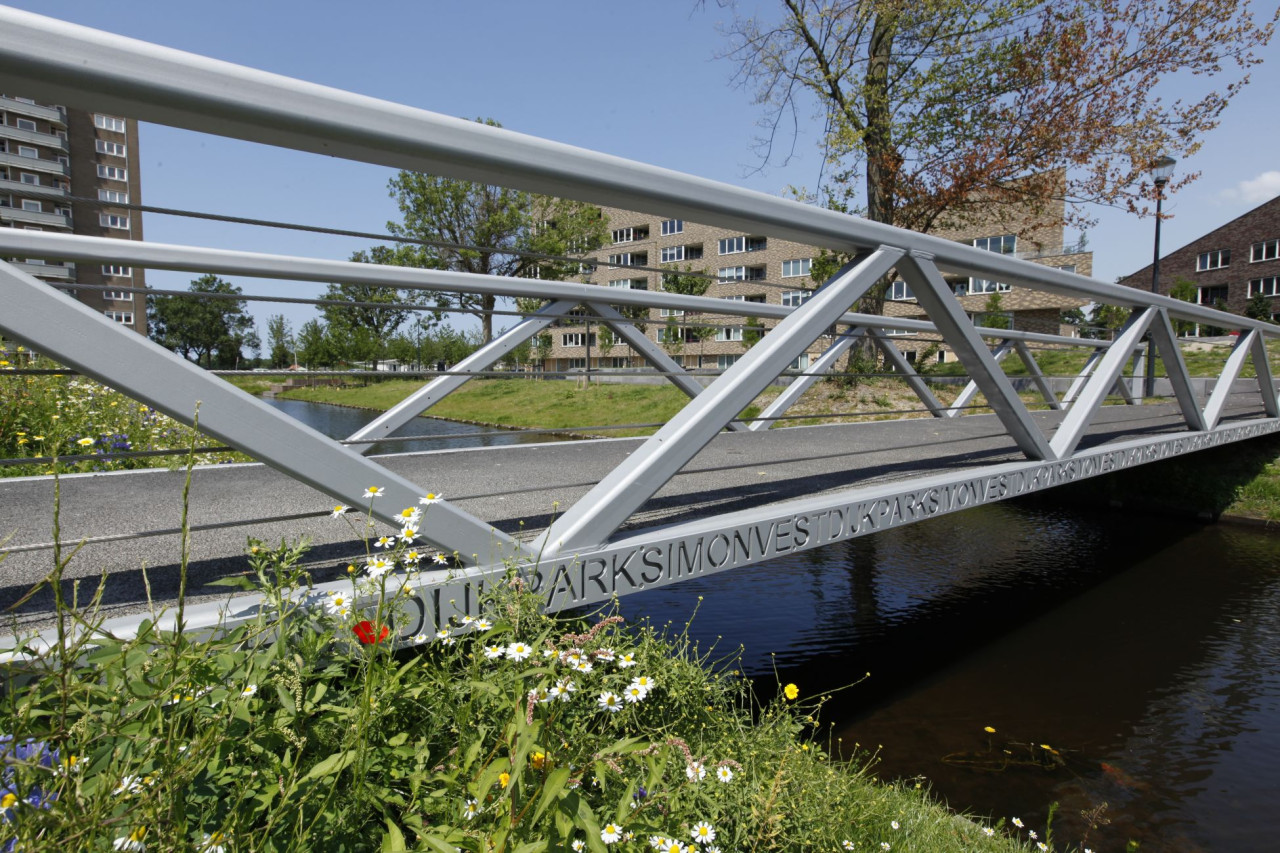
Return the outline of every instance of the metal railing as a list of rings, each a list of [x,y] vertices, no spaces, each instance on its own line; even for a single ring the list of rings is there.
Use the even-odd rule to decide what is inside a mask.
[[[777,506],[621,537],[618,530],[720,431],[760,432],[782,419],[802,393],[865,336],[938,419],[953,417],[981,394],[1027,462],[990,468],[1002,476],[1046,465],[1087,473],[1097,448],[1081,453],[1078,445],[1106,396],[1117,389],[1131,400],[1122,371],[1148,334],[1156,341],[1187,430],[1228,440],[1276,430],[1280,416],[1264,343],[1280,334],[1275,325],[1068,273],[988,251],[636,162],[176,51],[0,7],[0,88],[68,104],[83,104],[151,122],[381,165],[506,186],[798,242],[848,254],[854,258],[798,308],[665,293],[0,228],[0,255],[313,282],[345,282],[403,289],[541,299],[544,306],[347,439],[356,448],[386,436],[579,306],[692,399],[532,542],[520,541],[445,501],[425,517],[420,534],[442,550],[463,555],[504,553],[538,566],[555,607],[556,575],[578,559],[661,543],[703,543],[703,537],[779,523],[797,509]],[[343,443],[327,438],[8,264],[0,262],[0,332],[188,424],[199,405],[200,430],[349,505],[358,505],[371,482],[386,490],[374,513],[389,524],[430,489],[395,474]],[[1113,343],[973,326],[942,274],[975,277],[1134,310]],[[618,309],[632,306],[777,321],[764,337],[706,389]],[[1171,324],[1171,317],[1238,331],[1240,335],[1214,392],[1203,405],[1196,397]],[[889,331],[937,336],[958,355],[972,379],[958,400],[946,407],[886,336]],[[892,270],[907,282],[929,321],[850,313],[848,307]],[[1093,355],[1063,399],[1051,393],[1029,345],[1088,346]],[[1263,415],[1245,432],[1220,425],[1231,383],[1251,358],[1257,371]],[[834,327],[841,329],[814,364],[755,419],[741,423],[737,414]],[[1037,422],[998,364],[1009,352],[1018,352],[1048,405],[1064,414],[1052,428]],[[890,488],[813,497],[804,511],[893,495]],[[483,562],[459,580],[425,574],[423,584],[464,584],[502,568]],[[447,620],[436,595],[435,621]],[[568,604],[591,599],[584,589]]]

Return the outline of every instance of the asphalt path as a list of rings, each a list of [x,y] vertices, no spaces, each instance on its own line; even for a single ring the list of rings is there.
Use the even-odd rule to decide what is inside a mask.
[[[180,530],[185,471],[150,470],[93,474],[0,480],[0,536],[9,552],[0,564],[0,631],[45,625],[54,600],[47,586],[14,608],[54,566],[53,540],[55,505],[64,560],[83,541],[64,570],[64,593],[85,602],[102,581],[103,614],[112,617],[145,610],[149,601],[171,601],[177,594],[181,545],[178,534],[141,535]],[[1024,458],[994,415],[973,415],[952,419],[926,418],[776,429],[758,433],[721,433],[629,521],[629,528],[738,510],[856,486]],[[337,577],[348,562],[364,555],[365,547],[351,516],[330,518],[331,498],[258,463],[201,467],[191,473],[188,517],[193,529],[189,545],[188,588],[192,601],[226,597],[226,588],[207,586],[211,581],[248,571],[244,552],[249,535],[270,544],[304,539],[312,544],[304,562],[318,582]],[[644,440],[636,438],[565,442],[382,456],[377,461],[506,533],[527,537],[547,526],[556,507],[569,507]],[[1081,444],[1082,449],[1125,438],[1186,430],[1174,405],[1104,406]],[[1233,399],[1229,419],[1262,416],[1257,393]],[[1038,411],[1032,417],[1049,431],[1062,414]]]

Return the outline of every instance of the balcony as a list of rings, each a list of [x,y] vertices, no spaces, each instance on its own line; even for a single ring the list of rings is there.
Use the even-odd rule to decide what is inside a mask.
[[[0,153],[0,165],[15,167],[24,170],[41,172],[69,178],[69,167],[56,160],[26,157],[11,153]]]
[[[74,281],[76,269],[74,264],[65,264],[43,263],[28,261],[18,261],[12,263],[16,268],[23,272],[38,278],[62,281]]]
[[[26,225],[33,225],[65,229],[71,229],[71,218],[62,214],[28,211],[20,208],[6,207],[0,207],[0,222],[14,223],[19,226]]]
[[[1049,257],[1067,256],[1087,253],[1087,242],[1082,240],[1075,244],[1064,245],[1059,247],[1048,247],[1022,252],[1015,252],[1014,257],[1025,260],[1034,260]]]
[[[65,114],[60,110],[50,107],[27,103],[10,97],[0,96],[0,110],[9,113],[17,114],[32,118],[48,121],[65,128],[66,120]]]
[[[56,135],[27,130],[8,125],[0,124],[0,138],[11,140],[24,144],[41,146],[66,152],[70,149],[67,141]]]
[[[18,181],[0,179],[0,195],[11,193],[21,197],[52,199],[62,199],[69,195],[69,191],[65,188],[60,188],[51,186],[30,184]]]

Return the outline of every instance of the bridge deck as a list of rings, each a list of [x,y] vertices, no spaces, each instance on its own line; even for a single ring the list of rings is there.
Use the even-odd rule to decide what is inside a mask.
[[[912,419],[721,434],[631,520],[629,529],[723,513],[843,489],[1024,459],[995,416],[968,416],[954,419]],[[569,507],[644,439],[608,439],[386,456],[380,462],[504,531],[533,533],[547,526],[556,501]],[[204,586],[209,581],[245,570],[244,541],[249,533],[269,543],[305,536],[315,545],[307,558],[319,581],[333,578],[339,565],[365,552],[347,524],[324,515],[242,525],[255,519],[311,514],[332,506],[333,500],[262,465],[198,468],[193,475],[189,513],[192,525],[229,524],[193,533],[189,588],[195,599],[224,597],[224,589]],[[184,473],[150,470],[64,477],[61,481],[62,540],[68,544],[95,537],[178,528]],[[146,593],[140,568],[145,566],[153,600],[164,601],[176,594],[179,544],[176,534],[86,544],[65,572],[65,577],[83,579],[80,599],[86,599],[100,573],[111,574],[103,600],[110,615],[122,615],[145,607]],[[0,538],[12,534],[6,547],[15,548],[52,541],[54,486],[51,478],[0,479]],[[1186,432],[1174,405],[1104,407],[1080,447],[1094,447],[1128,438]],[[52,568],[52,550],[10,552],[0,566],[0,608],[7,609]],[[15,614],[20,626],[35,627],[51,607],[51,596],[40,593]],[[1234,397],[1225,420],[1243,420],[1263,415],[1256,393]],[[1048,411],[1033,414],[1039,424],[1052,424],[1063,415]]]

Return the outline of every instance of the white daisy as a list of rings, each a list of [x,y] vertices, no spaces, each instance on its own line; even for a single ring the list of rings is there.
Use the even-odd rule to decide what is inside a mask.
[[[627,688],[624,692],[624,698],[627,703],[632,704],[638,703],[644,699],[646,694],[641,690],[633,685]]]
[[[428,493],[422,497],[419,502],[422,505],[431,505],[439,502],[443,500],[443,495],[436,493]]]
[[[480,618],[475,621],[476,630],[486,631],[492,628],[492,624],[488,619]]]
[[[370,486],[365,491],[363,497],[367,499],[371,499],[383,496],[384,488],[382,487],[378,487]]]
[[[416,524],[420,519],[422,515],[422,511],[414,507],[409,507],[404,509],[398,514],[398,518],[405,524]]]
[[[329,600],[325,604],[325,608],[330,614],[337,615],[341,615],[351,607],[351,599],[349,595],[343,592],[335,591],[328,595]]]
[[[618,658],[618,664],[619,668],[628,668],[637,664],[634,653],[625,653]]]
[[[695,842],[705,843],[715,840],[716,833],[711,824],[706,821],[700,821],[693,826],[691,832],[692,837]]]
[[[502,646],[494,644],[494,645],[485,646],[483,654],[488,659],[496,659],[502,657],[504,653],[504,650]]]
[[[385,535],[378,538],[375,542],[375,547],[382,548],[392,548],[395,544],[395,540],[391,537]]]
[[[612,823],[608,823],[601,829],[601,840],[607,844],[611,844],[621,840],[622,836],[621,828],[616,824]]]
[[[579,660],[573,667],[574,670],[582,673],[590,673],[593,669],[593,665],[590,661],[584,660]]]
[[[331,518],[337,518],[343,515],[349,511],[351,507],[344,505],[336,505],[331,512]]]
[[[686,775],[689,780],[697,782],[705,778],[706,774],[706,770],[704,764],[698,761],[691,761],[686,768]]]
[[[258,685],[251,683],[246,685],[242,690],[241,695],[244,698],[248,698],[254,696],[258,690]]]
[[[525,643],[517,641],[508,645],[506,652],[507,657],[512,660],[519,662],[523,661],[530,656],[532,649]]]
[[[418,529],[417,525],[411,524],[407,524],[402,527],[399,536],[400,540],[407,544],[412,542],[418,537]]]
[[[732,769],[728,766],[722,765],[716,769],[716,777],[719,782],[723,783],[727,783],[731,782],[734,776]]]
[[[595,651],[594,654],[597,660],[609,662],[613,661],[615,658],[615,652],[609,648],[602,648]]]
[[[381,557],[374,557],[369,559],[366,565],[366,572],[371,579],[377,580],[393,568],[392,562]]]
[[[630,686],[635,687],[643,691],[646,695],[656,686],[656,682],[651,678],[647,676],[636,676],[632,681]]]
[[[448,561],[446,557],[442,554],[435,554],[432,559],[435,564],[440,565],[447,565]]]
[[[402,554],[401,557],[402,562],[407,566],[412,565],[416,566],[421,561],[423,554],[415,549],[410,549],[410,550]]]
[[[464,808],[464,817],[469,821],[479,813],[479,806],[477,800],[473,799],[467,799]]]

